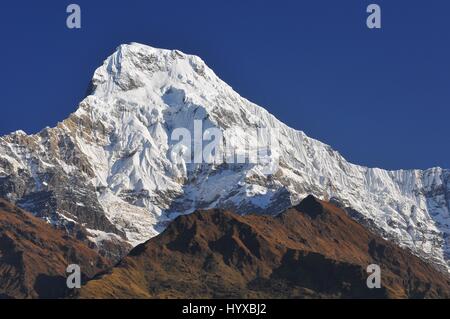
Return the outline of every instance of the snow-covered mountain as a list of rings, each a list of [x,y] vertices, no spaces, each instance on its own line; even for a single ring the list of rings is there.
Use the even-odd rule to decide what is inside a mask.
[[[329,146],[285,125],[265,110],[242,97],[214,74],[199,57],[185,54],[176,50],[162,50],[135,43],[121,46],[94,73],[89,94],[80,104],[78,110],[54,128],[47,128],[34,135],[26,135],[22,130],[0,138],[0,195],[54,224],[73,229],[78,226],[88,229],[90,239],[100,245],[109,241],[124,241],[136,245],[158,234],[174,217],[202,208],[231,208],[241,213],[256,212],[274,214],[298,202],[309,194],[339,203],[354,217],[388,238],[443,267],[450,269],[450,171],[442,169],[388,171],[351,164]],[[256,128],[264,128],[276,143],[267,155],[269,161],[277,163],[274,169],[268,172],[264,163],[205,163],[189,164],[179,154],[179,143],[172,138],[178,128],[186,128],[195,135],[195,120],[205,128],[219,128],[222,133],[222,146],[235,149],[238,154],[257,143],[253,133]]]

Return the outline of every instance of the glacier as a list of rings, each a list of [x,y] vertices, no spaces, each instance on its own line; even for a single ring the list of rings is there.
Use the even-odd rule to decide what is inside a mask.
[[[329,146],[285,125],[263,108],[242,97],[216,75],[199,57],[174,50],[159,49],[136,43],[122,45],[95,71],[88,93],[75,112],[56,126],[31,135],[18,131],[0,138],[0,196],[9,200],[56,225],[84,227],[89,233],[89,239],[97,244],[115,237],[134,246],[158,234],[177,216],[190,213],[199,208],[224,208],[243,213],[275,214],[297,203],[309,194],[335,203],[346,209],[352,216],[384,237],[397,243],[446,271],[450,271],[450,171],[442,168],[391,171],[352,164]],[[256,142],[250,132],[256,128],[266,128],[276,141],[277,170],[267,175],[257,163],[221,163],[217,164],[185,163],[173,159],[175,143],[171,138],[172,131],[181,127],[194,132],[194,120],[201,121],[204,128],[218,127],[223,133],[223,143],[240,151]]]

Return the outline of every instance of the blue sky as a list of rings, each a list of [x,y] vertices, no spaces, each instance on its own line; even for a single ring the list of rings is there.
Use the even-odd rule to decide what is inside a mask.
[[[446,0],[370,0],[326,0],[267,1],[259,0],[125,1],[59,1],[42,0],[38,1],[1,1],[0,6],[1,65],[0,88],[1,106],[0,135],[19,129],[34,133],[46,126],[52,126],[75,110],[79,101],[83,98],[93,72],[120,43],[139,42],[153,46],[179,50],[201,56],[216,73],[242,95],[267,109],[285,123],[331,145],[353,163],[392,169],[405,168],[450,167],[450,26],[448,22],[450,2]],[[366,6],[375,2],[382,7],[382,30],[370,30],[365,26]],[[66,29],[66,6],[71,3],[80,4],[82,11],[82,30]]]

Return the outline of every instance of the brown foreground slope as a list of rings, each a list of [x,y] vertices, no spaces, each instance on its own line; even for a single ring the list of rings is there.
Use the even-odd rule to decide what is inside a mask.
[[[108,273],[89,282],[81,289],[80,298],[249,298],[445,298],[450,298],[450,278],[418,258],[373,234],[347,216],[345,212],[330,204],[308,197],[297,207],[290,209],[276,217],[250,215],[242,217],[232,213],[217,210],[201,212],[179,217],[160,235],[137,247],[120,263]],[[377,264],[381,267],[382,289],[369,289],[366,284],[367,274],[366,269],[369,264]]]
[[[96,252],[74,238],[66,235],[63,231],[55,229],[43,221],[1,199],[0,200],[0,298],[60,298],[67,294],[66,283],[66,267],[71,264],[78,264],[85,278],[89,278],[107,267],[107,263]]]

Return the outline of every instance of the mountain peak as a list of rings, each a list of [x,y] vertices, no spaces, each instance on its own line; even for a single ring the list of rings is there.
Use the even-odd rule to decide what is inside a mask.
[[[249,215],[241,216],[234,213],[218,210],[197,212],[177,218],[162,234],[138,246],[120,263],[106,274],[87,283],[80,291],[80,298],[205,298],[410,298],[444,298],[450,295],[449,277],[407,251],[371,233],[348,217],[342,210],[323,201],[327,209],[334,212],[328,220],[312,219],[303,214],[282,213],[283,218],[268,216]],[[377,263],[383,270],[383,285],[381,289],[368,289],[366,266]],[[309,197],[305,203],[313,203],[313,197]],[[385,253],[378,254],[377,249]]]
[[[412,249],[419,255],[443,267],[449,267],[450,237],[450,171],[438,169],[419,171],[389,171],[358,166],[349,162],[329,146],[285,125],[264,109],[242,97],[214,74],[199,57],[174,50],[166,50],[133,43],[120,46],[95,72],[89,94],[80,104],[79,109],[56,127],[31,137],[18,135],[10,138],[0,138],[0,195],[55,223],[73,222],[88,227],[95,241],[101,243],[113,233],[135,246],[158,234],[176,217],[200,209],[220,208],[245,213],[252,212],[275,215],[310,194],[320,199],[333,198],[343,206],[353,209],[370,225],[375,225],[384,236]],[[210,146],[211,135],[204,134],[211,127],[220,131],[220,153],[233,152],[219,163],[206,162],[204,158],[193,164],[194,139],[202,140],[202,146]],[[262,160],[274,167],[270,174],[266,174],[264,162],[251,161],[249,151],[270,138],[271,149]],[[310,197],[297,207],[307,213],[315,212],[319,204]],[[184,132],[190,147],[180,148],[180,131]],[[266,129],[262,138],[254,132],[260,128]],[[187,157],[177,156],[185,152]]]
[[[324,212],[324,208],[322,202],[312,195],[308,195],[305,199],[301,201],[299,205],[296,206],[296,209],[301,212],[305,213],[310,216],[310,217],[315,218],[323,214]]]
[[[181,85],[194,86],[200,77],[214,77],[213,73],[206,65],[200,57],[186,54],[178,50],[169,50],[156,48],[137,43],[126,44],[120,45],[115,52],[104,61],[103,65],[96,70],[92,82],[93,88],[92,93],[100,96],[113,95],[123,92],[139,90],[144,91],[159,91],[163,88],[173,85]],[[206,82],[200,85],[205,85],[207,81]]]

